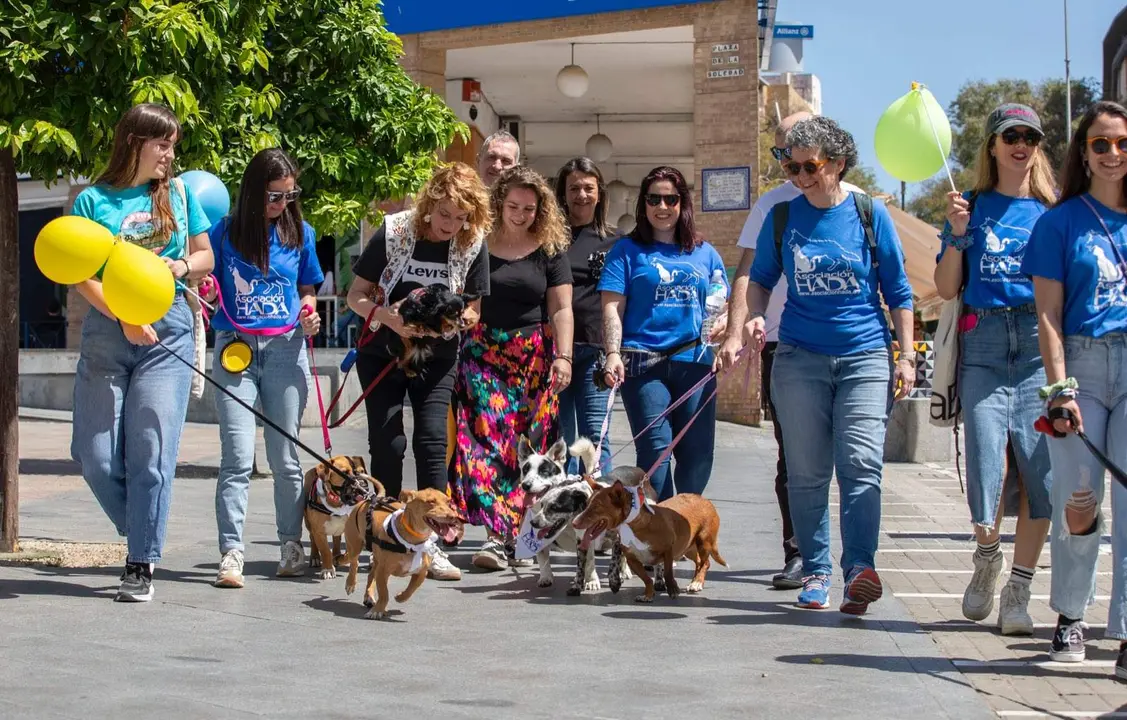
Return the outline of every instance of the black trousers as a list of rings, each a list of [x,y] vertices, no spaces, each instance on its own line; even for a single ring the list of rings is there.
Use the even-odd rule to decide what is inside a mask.
[[[770,379],[777,342],[767,342],[761,356],[762,377],[761,381],[762,393],[771,412],[774,434],[778,448],[775,484],[775,490],[782,519],[784,560],[788,562],[799,554],[790,513],[789,500],[787,489],[787,471],[781,426],[770,394]]]
[[[457,363],[456,359],[433,358],[415,378],[409,378],[399,367],[390,371],[365,399],[368,427],[369,452],[371,457],[370,473],[385,487],[387,495],[398,496],[403,487],[403,464],[407,443],[403,419],[404,398],[410,399],[414,424],[412,447],[416,465],[418,490],[429,488],[445,491],[448,483],[448,472],[446,463],[447,437],[447,415],[451,403]],[[361,353],[355,363],[362,390],[394,359]]]

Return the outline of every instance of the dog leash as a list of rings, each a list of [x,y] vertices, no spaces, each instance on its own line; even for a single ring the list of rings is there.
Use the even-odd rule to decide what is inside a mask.
[[[603,443],[607,440],[607,435],[614,406],[615,397],[618,387],[617,383],[610,388],[607,400],[607,408],[602,421],[597,445],[595,451],[596,472],[600,470],[600,461]]]
[[[652,475],[670,456],[677,445],[682,439],[701,413],[715,397],[719,389],[717,385],[673,440],[665,449],[653,465],[649,468],[645,474],[645,479],[650,479]]]
[[[369,313],[362,327],[356,346],[350,349],[341,364],[341,368],[344,373],[340,385],[334,394],[324,414],[324,423],[337,405],[346,386],[348,377],[355,363],[358,351],[370,342],[375,336],[370,327],[376,308],[374,307]],[[390,372],[396,365],[393,358],[377,376],[363,391],[360,396],[341,417],[326,427],[333,429],[340,427],[353,413],[374,389]]]
[[[311,368],[314,380],[324,445],[326,455],[332,457],[332,446],[326,412],[320,386],[318,370],[316,363],[312,337],[307,335],[307,345]]]
[[[1053,426],[1053,420],[1060,419],[1066,420],[1073,427],[1073,431],[1097,460],[1123,487],[1127,488],[1127,474],[1100,450],[1094,444],[1085,433],[1077,428],[1073,414],[1066,408],[1051,408],[1048,412],[1048,417],[1042,415],[1034,424],[1034,429],[1055,438],[1062,438],[1066,435],[1057,431]]]

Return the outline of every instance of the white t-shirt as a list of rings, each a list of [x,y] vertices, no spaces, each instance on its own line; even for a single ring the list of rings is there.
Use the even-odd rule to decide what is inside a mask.
[[[742,248],[755,250],[757,241],[768,212],[777,204],[791,201],[802,194],[798,187],[789,181],[760,196],[751,210],[739,237],[737,245]],[[767,342],[778,342],[778,330],[786,300],[788,284],[784,273],[772,292],[765,315]],[[850,183],[842,182],[841,187],[844,191],[865,193],[864,190]]]

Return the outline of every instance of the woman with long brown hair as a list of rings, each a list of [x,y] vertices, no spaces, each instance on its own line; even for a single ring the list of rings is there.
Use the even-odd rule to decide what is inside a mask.
[[[520,437],[527,436],[535,449],[544,453],[557,436],[558,392],[568,386],[572,372],[573,320],[571,306],[572,278],[566,252],[571,236],[554,196],[543,177],[527,167],[516,167],[504,172],[492,188],[491,206],[497,221],[489,240],[490,295],[483,301],[481,322],[466,333],[455,387],[456,443],[450,474],[450,496],[467,522],[487,528],[488,542],[472,557],[474,566],[491,570],[503,569],[509,562],[505,547],[514,537],[524,500],[517,454]]]
[[[977,178],[973,191],[950,194],[935,279],[938,292],[947,300],[963,292],[963,314],[960,321],[959,398],[966,426],[967,454],[967,501],[978,544],[973,556],[975,571],[965,591],[962,606],[963,616],[976,621],[988,618],[993,608],[997,582],[1005,564],[1000,547],[1000,523],[1007,508],[1018,516],[1013,565],[1010,577],[1001,591],[998,624],[1003,635],[1031,635],[1034,623],[1028,612],[1031,582],[1049,529],[1051,476],[1047,440],[1032,427],[1042,409],[1034,391],[1046,383],[1038,346],[1038,333],[1032,282],[1020,267],[1034,225],[1057,198],[1050,164],[1040,146],[1044,136],[1038,114],[1028,106],[1010,103],[999,106],[990,114],[975,166]]]
[[[180,285],[169,313],[152,325],[136,326],[118,320],[106,305],[99,276],[75,286],[92,307],[83,322],[79,360],[75,380],[72,455],[82,468],[83,476],[120,535],[127,537],[128,553],[116,601],[142,602],[152,600],[152,568],[161,558],[181,434],[186,416],[193,371],[168,352],[185,359],[194,357],[193,317]],[[122,239],[152,250],[164,259],[176,280],[200,279],[212,271],[213,257],[207,233],[210,223],[188,187],[173,175],[176,144],[181,136],[181,126],[171,110],[156,104],[141,104],[130,109],[117,124],[110,163],[95,183],[77,196],[71,213],[99,222]]]

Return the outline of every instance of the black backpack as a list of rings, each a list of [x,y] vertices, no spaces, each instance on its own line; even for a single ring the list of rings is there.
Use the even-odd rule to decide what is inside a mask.
[[[864,193],[850,192],[863,228],[872,259],[873,268],[879,267],[879,260],[877,254],[877,244],[873,227],[873,209],[872,198]],[[773,225],[775,245],[780,265],[782,268],[782,249],[785,232],[789,219],[789,202],[776,204],[772,209],[773,215]]]

